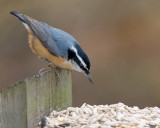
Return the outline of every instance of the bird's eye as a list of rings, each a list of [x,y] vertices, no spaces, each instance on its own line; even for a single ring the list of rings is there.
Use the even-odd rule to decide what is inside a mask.
[[[79,63],[80,68],[84,71],[85,71],[86,75],[87,74],[89,73],[88,69],[85,68],[82,63]]]
[[[83,67],[82,63],[81,62],[79,65],[82,69]]]

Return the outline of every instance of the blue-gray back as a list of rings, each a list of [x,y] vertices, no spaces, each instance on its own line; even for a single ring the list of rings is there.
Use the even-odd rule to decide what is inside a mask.
[[[27,16],[25,17],[28,22],[29,25],[33,32],[40,40],[44,46],[44,47],[48,49],[49,52],[56,56],[60,56],[64,58],[64,57],[67,58],[68,56],[68,49],[72,47],[72,46],[79,45],[75,39],[71,35],[64,31],[56,28],[54,28],[46,24],[47,23],[40,22],[31,18]]]

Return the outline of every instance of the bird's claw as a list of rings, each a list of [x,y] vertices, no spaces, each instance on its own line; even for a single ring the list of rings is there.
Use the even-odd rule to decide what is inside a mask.
[[[43,68],[39,70],[39,76],[40,76],[46,73],[50,72],[54,70],[56,77],[56,79],[59,83],[60,79],[59,68],[53,65],[54,64],[49,64],[48,67]]]
[[[39,75],[43,75],[44,74],[52,71],[54,67],[54,66],[50,64],[49,66],[48,64],[48,67],[43,68],[39,70]]]
[[[54,67],[55,75],[56,75],[56,79],[59,83],[60,79],[59,68],[58,67]]]

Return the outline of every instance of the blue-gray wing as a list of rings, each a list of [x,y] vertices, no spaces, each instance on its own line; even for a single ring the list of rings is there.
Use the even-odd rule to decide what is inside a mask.
[[[75,45],[73,44],[78,42],[69,34],[59,29],[55,28],[52,27],[46,24],[47,23],[40,22],[31,18],[27,16],[24,16],[27,21],[27,22],[29,26],[33,32],[40,40],[45,48],[52,54],[56,56],[60,56],[64,58],[67,58],[68,56],[68,49]]]

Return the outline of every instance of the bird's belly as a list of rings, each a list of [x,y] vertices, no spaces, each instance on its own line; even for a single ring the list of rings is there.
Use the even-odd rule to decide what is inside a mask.
[[[71,62],[68,62],[66,58],[59,57],[55,56],[48,51],[42,44],[40,40],[35,36],[32,36],[30,33],[29,35],[29,45],[33,52],[42,58],[44,58],[51,62],[56,66],[62,68],[73,70]]]

